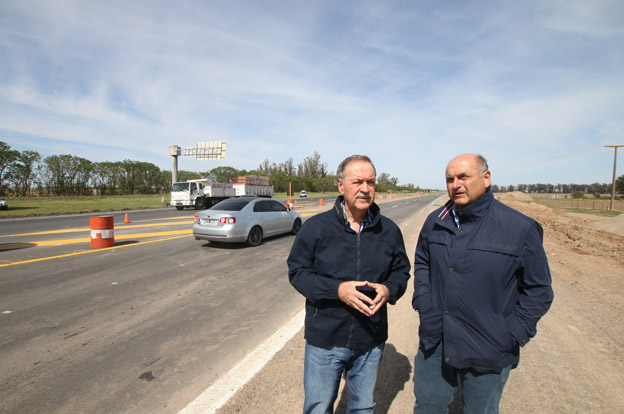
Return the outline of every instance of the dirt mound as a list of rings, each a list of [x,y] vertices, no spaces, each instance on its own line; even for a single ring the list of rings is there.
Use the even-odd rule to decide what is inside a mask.
[[[496,198],[503,202],[513,201],[530,202],[532,201],[532,198],[528,195],[522,192],[518,191],[512,191],[514,192],[510,192],[499,195],[496,196]]]
[[[624,266],[624,219],[624,215],[611,218],[596,215],[565,212],[556,212],[551,208],[538,204],[513,201],[509,201],[504,203],[535,219],[543,226],[545,234],[545,240],[554,242],[568,247],[577,253],[597,257],[609,257]]]

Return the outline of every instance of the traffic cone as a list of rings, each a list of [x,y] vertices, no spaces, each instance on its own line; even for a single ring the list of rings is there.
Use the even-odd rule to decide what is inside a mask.
[[[130,223],[130,221],[127,212],[125,215],[124,223]]]

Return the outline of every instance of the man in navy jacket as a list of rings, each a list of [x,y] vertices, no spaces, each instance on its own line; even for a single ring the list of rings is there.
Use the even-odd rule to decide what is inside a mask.
[[[400,229],[389,219],[381,215],[379,208],[374,202],[376,172],[371,160],[367,156],[355,155],[344,160],[337,169],[338,186],[341,193],[332,209],[307,220],[295,239],[288,260],[290,283],[306,298],[304,382],[305,394],[304,413],[332,413],[339,388],[341,373],[345,373],[347,396],[347,413],[373,413],[375,402],[373,396],[378,368],[388,334],[386,303],[394,304],[406,291],[410,268]]]
[[[464,414],[477,413],[498,413],[501,396],[510,371],[519,363],[519,351],[536,333],[537,322],[548,311],[553,299],[550,272],[542,243],[544,231],[538,223],[494,199],[490,189],[491,175],[485,159],[481,155],[465,154],[452,159],[446,169],[447,188],[450,200],[427,218],[419,236],[414,265],[414,293],[412,303],[420,318],[419,336],[420,344],[415,363],[414,390],[416,398],[414,413],[445,413],[461,380]]]

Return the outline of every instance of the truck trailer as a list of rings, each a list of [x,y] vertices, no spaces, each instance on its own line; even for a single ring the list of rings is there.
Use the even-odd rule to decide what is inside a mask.
[[[268,177],[254,176],[245,176],[241,177],[234,177],[231,183],[216,183],[206,179],[199,179],[189,180],[185,182],[177,182],[172,185],[170,204],[180,211],[186,207],[192,207],[195,209],[208,208],[225,199],[238,196],[248,196],[252,195],[269,198],[273,196],[273,187],[268,184]]]

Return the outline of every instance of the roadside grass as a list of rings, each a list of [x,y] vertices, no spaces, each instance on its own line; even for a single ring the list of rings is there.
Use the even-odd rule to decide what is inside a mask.
[[[8,210],[0,210],[0,219],[42,216],[49,216],[70,214],[97,213],[149,209],[165,208],[161,201],[161,195],[135,195],[131,196],[104,196],[60,197],[3,197],[8,203]],[[335,196],[340,193],[311,193],[307,197],[326,197]],[[288,199],[286,193],[275,193],[273,199],[284,200]],[[165,204],[171,200],[168,194],[165,198]]]
[[[70,214],[93,213],[132,210],[163,208],[160,195],[136,195],[132,196],[100,196],[68,197],[4,197],[8,204],[8,210],[0,210],[0,219],[5,218],[15,218],[37,216],[48,216]]]
[[[581,206],[581,203],[576,200],[550,199],[544,198],[532,197],[532,201],[538,204],[544,205],[556,211],[561,211],[586,214],[592,214],[602,216],[614,217],[623,213],[622,208],[622,201],[616,201],[614,207],[615,211],[608,210],[608,201],[598,202],[594,200],[584,200],[586,201],[585,205]],[[592,206],[595,208],[586,208]]]

